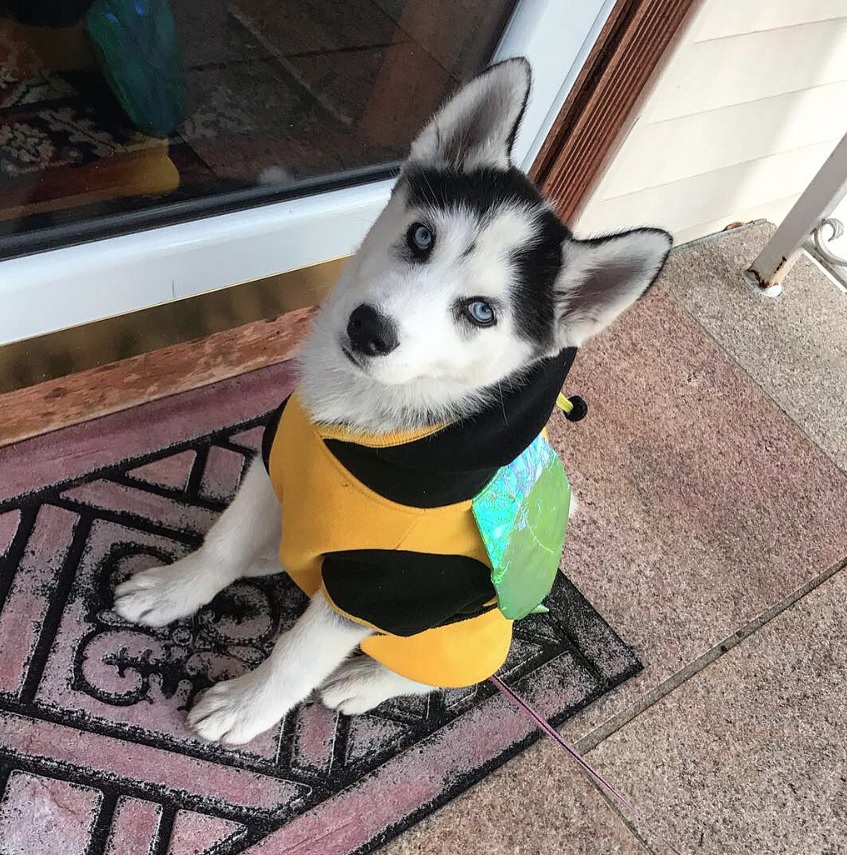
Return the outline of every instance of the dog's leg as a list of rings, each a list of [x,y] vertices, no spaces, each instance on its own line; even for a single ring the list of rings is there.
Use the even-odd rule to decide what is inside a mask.
[[[123,618],[134,623],[158,627],[194,613],[235,580],[244,575],[263,575],[283,569],[274,560],[275,551],[278,547],[281,529],[281,512],[269,478],[260,459],[255,460],[248,469],[233,501],[208,532],[202,547],[190,555],[170,565],[137,573],[116,588],[114,610]]]
[[[219,683],[207,691],[189,713],[188,722],[193,731],[205,739],[230,744],[244,743],[276,724],[293,707],[307,698],[372,631],[368,628],[347,620],[332,609],[320,591],[313,597],[306,611],[290,630],[281,635],[268,659],[254,670],[234,679]]]
[[[434,687],[413,681],[391,671],[367,655],[345,663],[324,683],[320,691],[321,700],[328,708],[336,710],[346,715],[355,715],[363,713],[394,697],[406,695],[425,695],[437,690]]]

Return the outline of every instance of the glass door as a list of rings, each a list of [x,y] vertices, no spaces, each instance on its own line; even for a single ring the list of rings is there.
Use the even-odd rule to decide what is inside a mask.
[[[299,268],[351,253],[380,209],[411,140],[447,95],[492,60],[523,54],[534,64],[535,89],[515,152],[524,167],[531,162],[611,6],[611,0],[308,0],[0,0],[0,260],[0,344]]]

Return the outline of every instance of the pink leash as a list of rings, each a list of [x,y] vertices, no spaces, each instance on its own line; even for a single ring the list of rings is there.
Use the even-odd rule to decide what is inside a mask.
[[[585,760],[573,744],[558,733],[541,714],[536,711],[531,705],[519,696],[498,677],[495,675],[490,678],[490,682],[534,723],[536,727],[565,750],[578,765],[583,773],[605,794],[618,804],[623,810],[649,830],[676,855],[683,854],[654,830],[643,813],[636,807],[611,783]]]

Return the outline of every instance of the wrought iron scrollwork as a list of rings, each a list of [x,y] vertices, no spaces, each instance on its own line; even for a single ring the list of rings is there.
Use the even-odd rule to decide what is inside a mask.
[[[844,235],[844,225],[839,219],[830,217],[822,220],[812,233],[815,249],[822,259],[833,265],[847,267],[847,258],[838,255],[830,250],[824,243],[838,239]],[[824,237],[823,232],[827,228],[832,231],[829,237]]]

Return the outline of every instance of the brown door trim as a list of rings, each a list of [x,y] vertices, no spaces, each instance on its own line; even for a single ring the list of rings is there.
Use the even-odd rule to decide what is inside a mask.
[[[659,71],[663,66],[690,19],[704,0],[618,0],[580,72],[533,166],[532,176],[544,192],[554,201],[561,216],[567,222],[573,221],[619,147]]]

